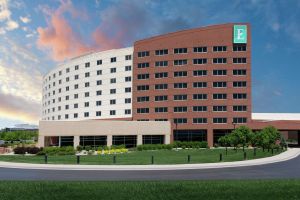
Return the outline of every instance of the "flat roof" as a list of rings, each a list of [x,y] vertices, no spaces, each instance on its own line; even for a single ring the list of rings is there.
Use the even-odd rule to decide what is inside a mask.
[[[255,120],[262,120],[269,121],[286,120],[300,120],[300,113],[252,113],[252,119]]]

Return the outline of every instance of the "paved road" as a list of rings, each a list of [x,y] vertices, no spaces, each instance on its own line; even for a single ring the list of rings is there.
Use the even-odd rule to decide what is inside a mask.
[[[168,171],[164,170],[160,171],[155,170],[151,171],[83,171],[69,170],[71,171],[63,170],[42,170],[20,169],[16,169],[0,168],[0,180],[75,180],[147,180],[185,180],[230,179],[275,179],[296,178],[300,178],[300,156],[284,162],[262,165],[258,166],[244,167],[213,169],[183,170],[172,170]]]

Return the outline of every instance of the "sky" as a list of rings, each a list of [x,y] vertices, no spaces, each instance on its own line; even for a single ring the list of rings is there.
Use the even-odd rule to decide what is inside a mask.
[[[22,123],[37,124],[41,114],[42,86],[42,77],[50,70],[62,62],[84,53],[111,49],[132,46],[134,41],[156,35],[186,29],[231,22],[250,22],[252,31],[252,92],[253,112],[281,112],[300,113],[300,61],[300,0],[168,0],[50,0],[0,0],[0,128]]]

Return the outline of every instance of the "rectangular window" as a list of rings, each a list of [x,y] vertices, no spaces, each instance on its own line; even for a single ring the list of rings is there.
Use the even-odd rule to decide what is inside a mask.
[[[125,77],[125,82],[131,82],[131,76],[127,76],[129,77]]]
[[[90,62],[86,62],[88,63],[85,63],[85,67],[87,68],[90,67]]]
[[[187,48],[175,48],[174,50],[174,54],[183,54],[187,53]]]
[[[227,99],[227,94],[219,93],[215,94],[213,94],[213,99],[216,100],[223,100]]]
[[[70,78],[68,77],[66,77],[66,82],[69,82]],[[49,87],[50,89],[50,84]]]
[[[143,96],[141,97],[137,97],[137,102],[148,102],[150,100],[149,97],[150,96]]]
[[[75,105],[74,103],[74,108],[78,108],[78,103],[76,103]]]
[[[174,95],[173,99],[174,97],[174,101],[182,101],[187,100],[187,95],[186,94],[183,94],[179,95]]]
[[[206,124],[207,122],[207,118],[193,118],[193,123],[196,124]]]
[[[111,78],[110,81],[111,85],[112,84],[116,83],[116,78]]]
[[[90,73],[88,72],[86,72],[85,75],[85,77],[90,77]]]
[[[233,111],[236,112],[243,112],[247,111],[247,106],[245,105],[234,105],[233,107]]]
[[[110,89],[110,94],[116,94],[116,89]]]
[[[227,51],[227,47],[225,46],[213,46],[213,52],[226,52]]]
[[[246,69],[236,69],[234,70],[233,71],[233,75],[238,76],[245,76],[246,74]]]
[[[160,56],[169,54],[168,53],[168,49],[162,49],[160,50],[155,50],[155,55]]]
[[[125,104],[130,104],[131,102],[131,98],[125,98]]]
[[[138,80],[144,80],[149,79],[149,74],[138,74],[137,77]]]
[[[141,51],[143,52],[138,52],[138,57],[146,57],[150,55],[149,51]]]
[[[174,66],[178,66],[187,65],[188,61],[187,63],[187,59],[184,59],[180,60],[174,60]]]
[[[236,88],[242,88],[247,86],[247,82],[245,81],[237,81],[233,82],[233,87]]]
[[[233,51],[236,52],[242,52],[247,51],[247,46],[243,44],[234,44],[233,47]]]
[[[207,98],[207,94],[193,94],[193,100],[206,100]]]
[[[155,113],[164,113],[168,112],[168,107],[156,107],[155,109]]]
[[[131,87],[126,87],[125,89],[125,93],[131,93]]]
[[[183,112],[187,112],[187,110],[188,110],[186,106],[182,106],[180,107],[174,107],[173,110],[175,113]]]
[[[89,97],[89,92],[85,92],[85,97]]]
[[[114,110],[110,110],[110,115],[116,115],[116,111]]]
[[[74,78],[75,80],[79,79],[79,75],[75,75]]]
[[[96,111],[96,116],[101,116],[101,111]]]
[[[111,59],[111,63],[113,63],[117,61],[117,58],[116,57],[112,57]]]
[[[205,58],[201,58],[197,59],[193,59],[193,64],[196,65],[203,64],[207,64],[207,59]]]
[[[102,65],[102,60],[97,60],[97,65]]]
[[[74,68],[75,70],[79,70],[79,66],[77,64]]]
[[[141,114],[148,113],[149,113],[149,108],[137,108],[137,113]]]
[[[187,83],[174,83],[174,88],[177,89],[182,89],[187,88]]]
[[[149,63],[147,62],[145,63],[138,63],[138,68],[148,68],[149,67]]]
[[[66,73],[69,73],[70,72],[70,68],[67,68],[66,71]]]
[[[193,106],[193,112],[206,112],[207,110],[207,106]]]
[[[227,106],[213,106],[213,111],[216,112],[226,112],[227,110]]]
[[[207,86],[207,82],[193,82],[193,87],[196,88],[206,88]]]
[[[233,63],[236,64],[243,64],[247,63],[247,59],[245,58],[233,58]]]
[[[187,122],[187,118],[174,118],[174,123],[177,124],[186,124]]]
[[[131,71],[131,69],[132,71],[131,66],[125,66],[125,71]]]
[[[85,84],[85,87],[89,87],[90,85],[89,81],[88,83],[87,81]]]
[[[155,78],[167,78],[168,76],[168,72],[162,72],[158,73],[155,73]]]
[[[178,71],[174,72],[174,77],[186,77],[187,75],[187,71]]]
[[[132,58],[132,56],[130,55],[125,55],[125,60],[131,60]]]
[[[227,58],[213,58],[213,64],[223,64],[227,63]]]
[[[101,106],[102,102],[100,101],[96,101],[96,106]]]
[[[97,80],[96,83],[98,85],[102,85],[102,80]]]
[[[125,115],[130,115],[131,113],[131,109],[125,109]]]
[[[193,50],[194,53],[206,53],[207,51],[207,47],[194,47]]]
[[[227,74],[227,70],[213,70],[213,75],[216,76],[226,76]]]
[[[155,63],[155,67],[167,67],[168,65],[168,61],[156,61]]]
[[[213,118],[213,123],[218,124],[223,124],[227,123],[227,118]]]
[[[138,91],[145,91],[149,90],[149,85],[138,85],[137,88]]]
[[[110,73],[116,73],[116,68],[110,68]]]
[[[97,75],[102,75],[102,70],[97,70]]]
[[[236,124],[242,124],[247,123],[247,118],[243,117],[234,117],[233,119],[233,123]]]
[[[196,70],[194,71],[193,72],[193,76],[207,76],[207,70]]]
[[[110,101],[110,105],[115,105],[116,103],[116,99],[111,99]]]
[[[155,96],[155,101],[167,101],[168,100],[168,96],[166,95],[162,95],[160,96]]]
[[[168,89],[168,84],[155,84],[155,90],[164,90]]]
[[[89,107],[89,102],[85,102],[84,105],[84,107]]]
[[[247,99],[247,94],[245,93],[234,93],[233,95],[233,99]]]
[[[73,117],[74,115],[74,118],[78,118],[78,113],[74,113]]]
[[[226,88],[227,86],[227,82],[213,82],[213,87],[216,88]]]

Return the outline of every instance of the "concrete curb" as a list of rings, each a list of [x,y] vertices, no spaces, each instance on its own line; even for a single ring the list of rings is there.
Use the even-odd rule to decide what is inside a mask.
[[[212,169],[223,168],[242,167],[251,166],[262,165],[280,162],[286,161],[294,158],[300,155],[300,149],[295,148],[293,149],[289,149],[281,154],[265,158],[250,160],[231,162],[210,163],[196,164],[185,164],[163,165],[78,165],[56,164],[40,164],[20,163],[4,162],[0,162],[0,168],[30,169],[45,170],[92,170],[115,171],[131,171],[148,170],[152,171],[157,170],[180,170],[203,169]]]

